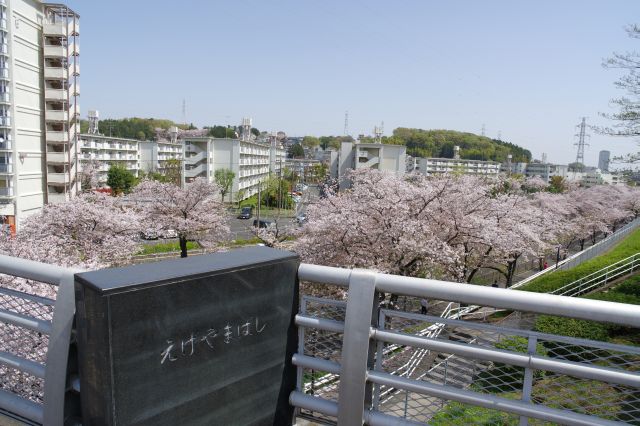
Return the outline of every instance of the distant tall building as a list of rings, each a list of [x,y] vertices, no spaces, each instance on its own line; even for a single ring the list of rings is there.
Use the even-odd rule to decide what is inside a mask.
[[[78,152],[79,110],[77,99],[79,92],[77,80],[79,74],[78,57],[79,16],[65,5],[29,0],[1,0],[0,5],[0,222],[5,225],[19,226],[23,219],[41,209],[45,203],[65,200],[76,194],[79,188],[77,157]]]
[[[610,151],[606,150],[603,150],[599,152],[599,156],[598,167],[602,172],[608,172],[609,170],[610,158]]]

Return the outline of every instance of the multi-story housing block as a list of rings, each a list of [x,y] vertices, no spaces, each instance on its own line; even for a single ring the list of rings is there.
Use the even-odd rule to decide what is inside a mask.
[[[139,141],[139,169],[148,172],[152,171],[161,173],[165,172],[168,165],[167,160],[175,160],[182,162],[184,158],[184,142],[178,138],[178,129],[173,127],[168,130],[168,138],[159,137],[157,141]]]
[[[79,181],[78,177],[79,169],[77,162],[77,148],[79,128],[79,108],[77,99],[80,93],[78,81],[79,69],[78,61],[79,47],[77,40],[79,33],[78,16],[66,6],[51,4],[44,4],[44,21],[42,29],[44,69],[43,74],[45,122],[47,202],[63,201],[78,192]]]
[[[376,143],[342,142],[339,150],[329,152],[329,172],[331,177],[338,180],[340,189],[350,188],[351,182],[345,177],[349,170],[361,169],[368,168],[387,171],[395,173],[399,175],[404,175],[406,168],[406,146],[402,145],[391,145]]]
[[[131,172],[137,177],[140,168],[139,147],[139,141],[134,139],[118,138],[95,134],[80,134],[80,158],[81,170],[91,163],[98,172],[98,183],[102,186],[106,185],[107,177],[107,173],[111,165],[119,165],[124,167]]]
[[[29,0],[2,0],[0,4],[0,221],[4,224],[19,227],[21,221],[29,215],[40,210],[45,203],[65,200],[75,195],[78,190],[77,148],[79,113],[78,99],[79,91],[78,79],[79,73],[78,57],[79,17],[74,11],[61,4],[52,4]]]
[[[472,175],[483,175],[491,177],[497,177],[500,171],[500,163],[491,161],[471,160],[451,158],[415,158],[415,171],[426,175],[430,175],[448,173],[456,173]]]
[[[231,170],[235,175],[231,190],[231,197],[234,199],[250,197],[258,192],[259,184],[267,179],[270,174],[279,174],[281,169],[285,164],[286,152],[275,143],[264,143],[250,140],[204,137],[190,137],[186,136],[181,139],[184,143],[185,150],[184,175],[187,182],[199,177],[206,177],[210,181],[214,181],[215,170],[224,169]]]

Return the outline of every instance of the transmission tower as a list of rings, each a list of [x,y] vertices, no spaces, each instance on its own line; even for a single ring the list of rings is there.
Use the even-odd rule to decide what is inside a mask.
[[[497,140],[503,141],[502,140],[502,134],[500,130],[499,130],[497,134]]]
[[[578,136],[578,141],[573,145],[578,147],[576,161],[577,163],[584,164],[584,152],[585,146],[589,146],[589,144],[585,142],[585,138],[591,136],[586,134],[586,117],[583,117],[580,124],[575,127],[579,127],[579,132],[574,136]]]
[[[344,130],[344,136],[348,136],[349,135],[349,131],[348,127],[349,123],[349,115],[348,111],[345,111]]]
[[[182,121],[185,126],[186,124],[186,101],[183,97],[182,108]]]
[[[486,129],[484,122],[482,125],[481,132],[481,136],[483,136],[484,138],[486,131],[485,133]]]

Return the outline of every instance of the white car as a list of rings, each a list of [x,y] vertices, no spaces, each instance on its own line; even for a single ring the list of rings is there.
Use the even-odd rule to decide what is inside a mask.
[[[175,230],[171,229],[165,229],[167,230],[162,230],[159,232],[159,236],[164,239],[168,239],[177,238],[178,236],[177,232]]]

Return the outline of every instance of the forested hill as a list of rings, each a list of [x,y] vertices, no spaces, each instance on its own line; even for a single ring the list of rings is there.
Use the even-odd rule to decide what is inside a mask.
[[[99,121],[99,129],[100,133],[108,136],[144,140],[151,140],[155,138],[155,128],[167,129],[172,126],[176,126],[184,129],[189,127],[175,123],[172,120],[164,119],[142,118],[132,117],[134,118],[114,119],[104,119]],[[81,119],[81,133],[86,133],[88,129],[88,121]]]
[[[453,158],[453,147],[457,145],[460,149],[460,157],[465,159],[505,162],[508,154],[512,154],[512,162],[530,162],[532,153],[528,150],[511,143],[474,134],[448,130],[428,130],[408,128],[398,128],[393,131],[393,136],[389,138],[387,143],[403,144],[407,146],[407,154],[416,157],[426,157]]]

